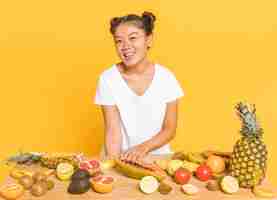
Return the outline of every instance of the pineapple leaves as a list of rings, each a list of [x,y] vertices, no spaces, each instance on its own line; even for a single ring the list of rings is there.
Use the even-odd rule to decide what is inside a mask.
[[[262,133],[262,131],[256,119],[256,109],[255,104],[251,105],[249,105],[245,103],[239,102],[235,107],[236,113],[240,119],[242,123],[241,133],[245,136],[260,136]]]

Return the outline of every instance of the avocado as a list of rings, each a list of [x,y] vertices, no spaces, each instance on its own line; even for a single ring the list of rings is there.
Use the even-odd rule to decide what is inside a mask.
[[[90,183],[89,179],[85,178],[86,179],[77,180],[73,180],[70,184],[68,188],[68,193],[75,194],[81,194],[87,192],[90,188]]]
[[[72,181],[76,180],[89,179],[90,177],[90,175],[88,171],[87,170],[79,169],[75,171],[71,178]]]

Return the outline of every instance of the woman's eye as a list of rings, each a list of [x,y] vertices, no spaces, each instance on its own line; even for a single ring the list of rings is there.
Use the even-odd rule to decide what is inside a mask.
[[[121,40],[116,40],[115,42],[118,44],[122,42]]]
[[[129,39],[134,40],[136,39],[136,37],[132,37]]]

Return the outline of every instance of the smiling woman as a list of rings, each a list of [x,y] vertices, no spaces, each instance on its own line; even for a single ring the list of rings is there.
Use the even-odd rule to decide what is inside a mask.
[[[94,103],[101,105],[105,124],[105,154],[109,157],[119,157],[124,160],[134,163],[140,163],[147,153],[159,154],[166,154],[171,152],[169,142],[174,138],[177,124],[177,116],[178,98],[183,97],[183,91],[173,73],[165,67],[157,63],[151,62],[147,57],[148,51],[152,44],[154,23],[156,18],[152,13],[145,12],[140,16],[132,14],[120,17],[116,17],[111,20],[111,25],[110,30],[113,36],[117,53],[121,62],[113,65],[100,75]]]

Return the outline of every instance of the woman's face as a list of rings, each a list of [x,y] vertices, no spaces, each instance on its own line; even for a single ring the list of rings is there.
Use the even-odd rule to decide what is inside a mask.
[[[124,65],[129,66],[134,66],[145,59],[147,55],[148,48],[150,45],[152,41],[152,35],[146,36],[146,34],[144,30],[139,28],[132,24],[125,23],[120,25],[116,28],[116,30],[114,36],[115,45],[116,47],[117,53]]]

